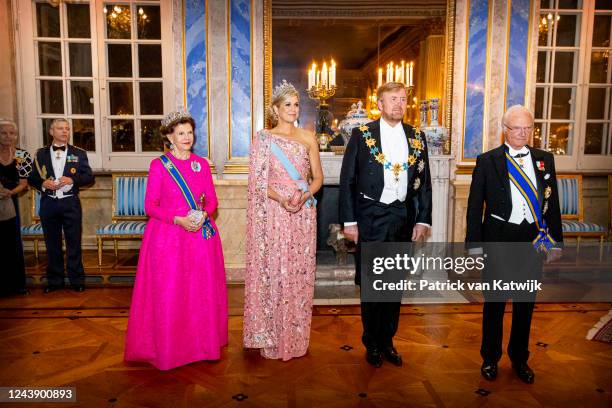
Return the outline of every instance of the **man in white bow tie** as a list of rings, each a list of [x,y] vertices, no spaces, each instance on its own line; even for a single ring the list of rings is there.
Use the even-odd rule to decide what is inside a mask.
[[[79,192],[81,188],[94,182],[94,176],[88,162],[87,152],[68,143],[70,139],[70,123],[66,118],[52,120],[49,131],[52,141],[51,145],[38,149],[35,156],[35,167],[28,179],[29,184],[41,192],[40,209],[40,218],[43,230],[48,260],[46,273],[47,285],[43,292],[48,293],[64,288],[64,271],[66,271],[73,290],[82,293],[85,289],[85,279],[81,246],[82,224],[82,209],[79,197]],[[67,260],[65,267],[62,241],[62,235],[66,243]]]
[[[502,123],[505,144],[478,156],[473,173],[468,203],[466,241],[471,253],[477,253],[483,242],[508,243],[531,243],[519,247],[526,249],[525,254],[509,253],[505,248],[518,248],[510,244],[497,245],[501,254],[505,249],[507,257],[488,257],[483,277],[486,281],[498,271],[511,266],[514,277],[522,276],[536,279],[542,276],[542,261],[552,262],[561,256],[562,232],[554,159],[551,153],[528,146],[534,128],[534,119],[530,111],[521,105],[514,105],[503,114]],[[481,353],[483,360],[481,373],[486,380],[494,380],[497,375],[497,364],[502,354],[503,319],[506,301],[513,298],[511,334],[507,352],[518,377],[526,383],[533,383],[535,375],[527,363],[529,354],[528,345],[535,295],[525,297],[514,294],[498,293],[493,296],[485,292]],[[494,248],[490,243],[486,248]]]

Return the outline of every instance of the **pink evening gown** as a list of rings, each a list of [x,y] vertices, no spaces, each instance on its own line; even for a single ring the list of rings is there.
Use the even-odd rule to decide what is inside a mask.
[[[216,235],[205,240],[201,232],[188,232],[178,225],[173,224],[174,216],[185,216],[190,209],[178,186],[159,159],[154,159],[150,166],[146,191],[145,210],[149,217],[141,246],[126,335],[125,361],[145,361],[159,369],[166,370],[200,360],[218,360],[221,355],[221,348],[228,344],[228,311],[226,281],[221,241],[217,227],[211,219]],[[218,203],[209,166],[206,160],[192,153],[188,160],[180,160],[168,153],[171,162],[178,168],[195,197],[205,196],[205,209],[208,214],[214,213]]]
[[[297,188],[280,162],[269,150],[272,142],[280,147],[299,172],[302,179],[308,181],[311,173],[308,148],[300,143],[276,136],[265,130],[258,133],[253,145],[250,158],[249,191],[247,215],[247,256],[245,280],[245,295],[243,341],[246,348],[259,348],[262,356],[266,358],[287,360],[305,355],[309,345],[316,264],[316,208],[303,206],[297,213],[289,213],[277,202],[267,197],[268,186],[288,199]]]

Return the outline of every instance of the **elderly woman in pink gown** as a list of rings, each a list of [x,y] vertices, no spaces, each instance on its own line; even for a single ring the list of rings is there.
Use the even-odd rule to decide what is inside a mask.
[[[141,247],[126,336],[125,360],[147,362],[159,369],[166,370],[200,360],[216,360],[220,358],[222,347],[228,343],[228,307],[223,254],[218,229],[210,216],[215,210],[218,203],[209,166],[206,160],[192,153],[194,121],[187,112],[178,111],[167,115],[162,122],[162,131],[173,145],[171,151],[151,162],[146,190],[145,209],[149,217]]]
[[[314,135],[294,126],[299,114],[299,94],[293,86],[285,81],[275,89],[270,108],[272,128],[260,131],[253,142],[250,158],[249,189],[247,216],[247,260],[245,282],[244,330],[244,347],[259,349],[264,358],[288,360],[306,354],[309,342],[316,263],[316,201],[313,196],[320,188],[323,182],[318,146]]]

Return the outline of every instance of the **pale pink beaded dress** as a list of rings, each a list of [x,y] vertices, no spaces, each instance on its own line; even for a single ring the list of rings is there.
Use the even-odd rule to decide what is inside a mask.
[[[245,285],[244,328],[244,346],[248,348],[259,348],[264,358],[288,360],[306,354],[309,344],[316,263],[316,208],[303,206],[297,213],[289,213],[277,202],[267,197],[268,185],[279,194],[289,197],[297,188],[280,162],[270,151],[271,142],[280,147],[299,172],[304,180],[310,180],[310,164],[307,146],[272,134],[264,129],[257,134],[252,147],[250,157],[249,190],[247,217],[247,255]]]

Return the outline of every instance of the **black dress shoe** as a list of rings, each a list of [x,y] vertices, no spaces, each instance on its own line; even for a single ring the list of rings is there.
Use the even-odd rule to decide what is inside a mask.
[[[26,288],[21,288],[23,289],[19,289],[16,293],[19,295],[29,295],[30,293],[30,291]]]
[[[382,356],[379,350],[375,348],[371,348],[366,350],[366,361],[370,364],[377,368],[381,367],[383,362]]]
[[[390,347],[385,347],[382,352],[382,354],[385,358],[388,361],[393,364],[397,366],[402,366],[403,362],[401,356],[393,346],[388,346]]]
[[[72,290],[76,292],[84,292],[85,290],[85,285],[81,284],[74,284],[76,285],[72,285]]]
[[[498,371],[498,367],[497,363],[494,363],[484,362],[481,367],[481,373],[484,378],[489,381],[492,381],[496,379]]]
[[[531,384],[534,382],[535,375],[533,371],[527,364],[528,363],[522,363],[514,364],[513,362],[513,367],[518,376],[524,383]]]
[[[46,294],[59,290],[63,288],[64,287],[60,286],[49,285],[44,288],[44,293]]]

